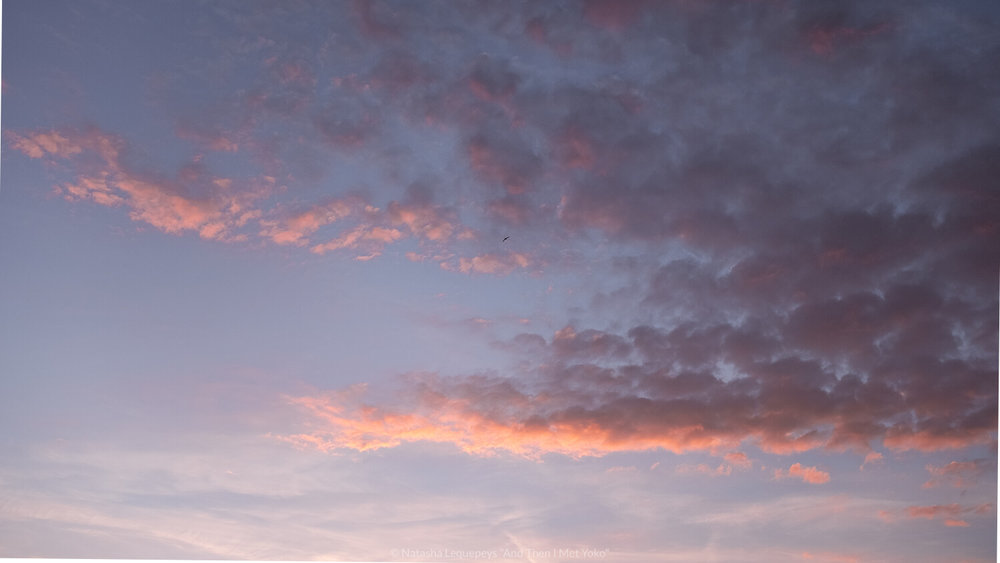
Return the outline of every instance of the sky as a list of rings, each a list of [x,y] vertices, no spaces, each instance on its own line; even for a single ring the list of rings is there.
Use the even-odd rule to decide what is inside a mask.
[[[461,1],[8,0],[3,3],[0,252],[0,557],[543,562],[996,561],[997,539],[998,290],[1000,262],[1000,3],[985,1]]]

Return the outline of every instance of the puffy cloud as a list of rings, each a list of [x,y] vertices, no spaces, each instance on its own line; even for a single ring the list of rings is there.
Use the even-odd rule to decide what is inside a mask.
[[[794,463],[787,470],[779,469],[775,470],[774,475],[775,479],[793,478],[798,478],[807,483],[814,484],[823,484],[830,481],[830,473],[819,470],[815,467],[807,467],[803,466],[799,463]]]
[[[863,470],[865,467],[871,464],[878,464],[884,462],[884,455],[880,452],[872,451],[867,454],[862,464],[859,468]]]
[[[752,465],[752,460],[743,452],[731,452],[724,455],[725,461],[736,467],[743,469],[749,469]]]
[[[771,453],[788,454],[818,449],[851,449],[870,455],[877,442],[895,451],[953,449],[994,442],[996,416],[988,385],[982,393],[975,391],[989,379],[986,372],[966,380],[952,376],[948,388],[935,391],[940,397],[928,405],[926,401],[944,373],[958,374],[965,364],[956,363],[924,381],[913,376],[896,380],[874,374],[864,379],[852,374],[838,376],[820,361],[792,356],[769,359],[744,355],[739,330],[727,324],[707,329],[681,328],[669,332],[645,326],[630,330],[627,339],[613,333],[567,326],[550,337],[522,334],[500,346],[529,360],[528,377],[434,376],[404,380],[400,397],[417,396],[417,402],[386,399],[382,406],[369,404],[356,397],[343,403],[325,397],[311,398],[342,414],[317,431],[330,447],[379,448],[421,439],[453,443],[472,454],[506,450],[530,457],[550,452],[578,456],[629,450],[717,451],[749,443]],[[825,483],[829,474],[797,463],[775,475]],[[311,415],[320,411],[312,402]]]

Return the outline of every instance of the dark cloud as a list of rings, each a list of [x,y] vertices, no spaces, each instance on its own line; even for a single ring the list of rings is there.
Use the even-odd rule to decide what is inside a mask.
[[[378,182],[381,223],[353,234],[386,244],[410,233],[454,272],[502,275],[526,271],[573,277],[574,289],[616,313],[604,325],[557,319],[553,335],[522,335],[500,345],[534,367],[523,380],[481,376],[429,379],[420,384],[433,401],[412,406],[427,432],[437,429],[474,451],[514,444],[513,449],[602,452],[617,448],[703,449],[748,440],[774,451],[832,448],[940,449],[995,441],[997,390],[996,367],[1000,150],[997,9],[984,3],[762,2],[399,3],[355,2],[347,18],[322,5],[293,4],[255,9],[226,4],[217,13],[243,35],[220,68],[237,81],[221,99],[184,101],[176,128],[186,138],[221,152],[248,151],[266,174],[310,181],[320,202]],[[210,168],[195,161],[158,186],[197,210],[199,188],[215,194]],[[479,233],[510,230],[531,244],[504,253]],[[62,154],[57,135],[35,135],[35,146],[20,138],[25,153]],[[360,426],[401,414],[374,407],[358,412]],[[447,416],[484,425],[470,435],[449,426]],[[371,177],[341,173],[349,157]],[[141,181],[140,166],[123,157],[122,170]],[[582,439],[577,451],[559,433]],[[490,443],[485,427],[507,438]],[[235,109],[206,116],[229,101]],[[317,10],[308,22],[303,7]]]

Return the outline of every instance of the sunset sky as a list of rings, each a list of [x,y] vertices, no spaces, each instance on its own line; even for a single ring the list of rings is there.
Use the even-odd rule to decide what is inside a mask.
[[[3,2],[0,230],[0,557],[409,560],[823,562],[996,561],[997,520],[998,280],[1000,253],[1000,3],[993,1],[464,1],[8,0]]]

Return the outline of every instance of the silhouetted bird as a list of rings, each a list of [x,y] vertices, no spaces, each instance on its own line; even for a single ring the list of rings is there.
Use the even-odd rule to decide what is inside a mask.
[[[502,241],[502,242],[506,242],[510,237],[511,236],[506,236]]]

